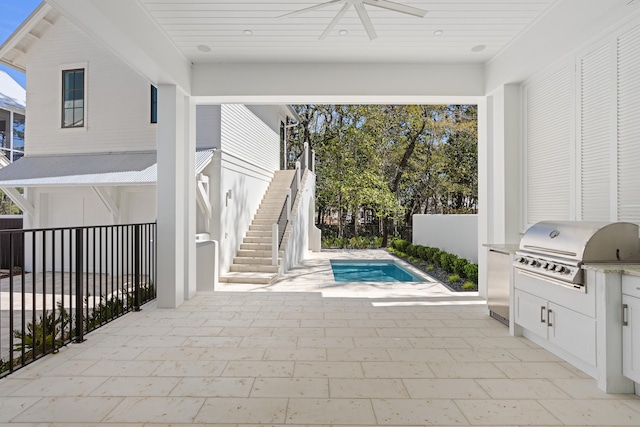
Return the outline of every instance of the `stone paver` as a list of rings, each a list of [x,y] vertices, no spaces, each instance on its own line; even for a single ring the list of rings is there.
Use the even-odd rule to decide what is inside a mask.
[[[0,425],[75,426],[138,426],[223,425],[232,427],[266,425],[383,425],[387,426],[460,425],[517,426],[524,425],[640,425],[640,398],[634,395],[608,395],[598,390],[595,381],[527,340],[509,336],[506,327],[487,316],[486,304],[474,294],[458,295],[434,281],[417,285],[335,284],[328,270],[328,258],[389,256],[376,251],[321,253],[273,285],[222,285],[214,292],[202,292],[175,310],[155,309],[154,302],[86,336],[87,342],[70,345],[0,381]]]

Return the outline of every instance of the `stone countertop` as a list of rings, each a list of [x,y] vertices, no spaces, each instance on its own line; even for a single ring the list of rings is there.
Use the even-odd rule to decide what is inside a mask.
[[[500,251],[505,252],[509,254],[514,254],[519,248],[519,244],[496,244],[488,243],[482,245],[490,249],[494,249]]]
[[[586,270],[590,270],[607,273],[619,273],[637,276],[640,276],[640,263],[631,264],[617,263],[596,263],[592,264],[585,264],[581,267]]]

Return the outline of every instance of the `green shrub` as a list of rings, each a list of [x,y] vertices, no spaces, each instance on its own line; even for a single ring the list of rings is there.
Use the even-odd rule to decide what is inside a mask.
[[[476,264],[467,264],[465,267],[465,277],[474,283],[478,283],[478,265]]]
[[[422,260],[427,260],[426,255],[426,247],[418,244],[416,252],[416,256]]]
[[[431,263],[435,263],[436,261],[436,254],[440,251],[436,248],[431,247],[427,247],[425,250],[426,260]]]
[[[466,259],[462,258],[456,258],[453,264],[453,272],[458,275],[462,277],[466,277],[465,268],[467,264],[468,266],[468,262]]]
[[[463,289],[466,290],[470,291],[471,290],[475,290],[476,286],[473,282],[469,281],[466,281],[462,286]]]
[[[437,267],[441,267],[441,255],[444,253],[438,249],[435,249],[437,250],[433,252],[432,257],[432,261]]]
[[[457,256],[446,252],[442,252],[440,256],[440,267],[446,271],[449,272],[454,272],[453,267],[454,263],[457,258]]]
[[[407,249],[410,244],[412,243],[406,240],[401,240],[399,244],[399,248],[402,252],[407,253]]]
[[[409,255],[411,256],[415,256],[415,246],[411,244],[410,244],[406,246],[405,252]]]
[[[460,276],[456,274],[455,274],[448,276],[448,281],[451,282],[456,282],[460,280]]]
[[[428,271],[432,271],[434,270],[434,266],[433,265],[429,265],[426,269]]]

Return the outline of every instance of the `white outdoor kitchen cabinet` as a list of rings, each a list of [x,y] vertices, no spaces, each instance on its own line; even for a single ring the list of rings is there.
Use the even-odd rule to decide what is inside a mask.
[[[640,384],[640,277],[635,276],[623,275],[622,280],[623,325],[623,335],[622,339],[623,353],[623,374],[628,378]]]
[[[534,339],[539,344],[562,357],[580,359],[573,363],[590,374],[595,374],[596,359],[596,338],[595,295],[591,293],[582,293],[542,283],[529,284],[526,279],[520,281],[515,290],[514,306],[515,323],[527,331],[526,336],[532,333],[545,341],[540,342]]]
[[[523,276],[517,277],[512,301],[514,305],[514,335],[522,335],[568,362],[596,379],[600,389],[609,393],[634,393],[634,382],[640,382],[640,288],[640,276],[622,275],[621,266],[607,265],[585,266],[586,283],[586,294]],[[622,303],[627,303],[626,317],[629,325],[623,326]]]

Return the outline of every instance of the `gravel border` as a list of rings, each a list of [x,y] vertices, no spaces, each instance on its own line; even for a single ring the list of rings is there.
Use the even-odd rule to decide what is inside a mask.
[[[442,283],[446,287],[455,292],[460,292],[464,293],[469,292],[478,292],[477,283],[475,288],[467,290],[462,287],[465,282],[466,281],[461,279],[455,282],[451,282],[447,279],[453,274],[427,262],[428,266],[433,266],[433,270],[428,271],[423,267],[416,263],[412,262],[407,258],[402,257],[393,252],[387,251],[388,253],[401,260],[410,264],[421,271],[423,273]]]

